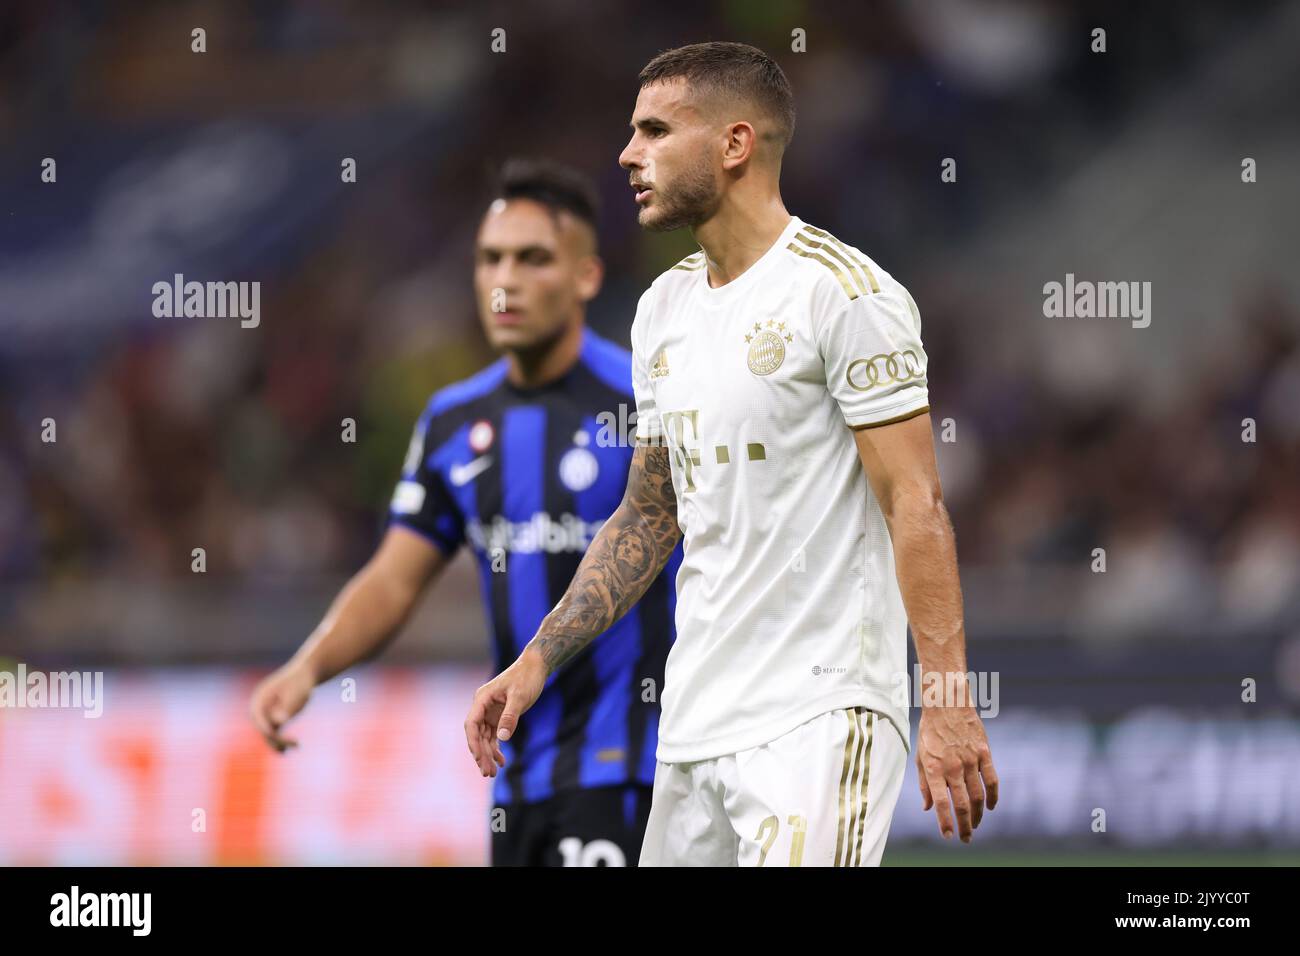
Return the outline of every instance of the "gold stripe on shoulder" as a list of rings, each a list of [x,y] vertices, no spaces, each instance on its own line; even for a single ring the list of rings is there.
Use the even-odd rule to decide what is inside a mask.
[[[845,256],[853,259],[865,274],[871,286],[872,292],[879,292],[880,290],[873,273],[868,264],[852,252],[841,242],[837,238],[821,229],[805,224],[803,229],[815,236],[826,240],[838,247]]]
[[[820,251],[841,263],[853,279],[862,294],[868,294],[867,285],[860,270],[855,270],[853,262],[831,244],[819,241],[813,238],[811,234],[805,229],[796,234],[796,239],[811,249]]]
[[[822,264],[834,274],[850,300],[856,299],[859,293],[841,266],[837,263],[815,251],[800,247],[797,243],[792,241],[788,244],[787,249],[800,256],[814,260]]]
[[[669,270],[695,271],[704,267],[706,263],[702,252],[697,252],[686,257]]]

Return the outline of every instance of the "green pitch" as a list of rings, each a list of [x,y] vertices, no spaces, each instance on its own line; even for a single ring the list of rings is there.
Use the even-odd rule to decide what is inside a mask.
[[[1173,851],[1110,848],[1094,851],[1059,849],[1001,849],[983,850],[977,847],[958,845],[945,847],[885,849],[882,866],[1056,866],[1183,867],[1226,866],[1231,867],[1300,866],[1300,851],[1203,850]]]

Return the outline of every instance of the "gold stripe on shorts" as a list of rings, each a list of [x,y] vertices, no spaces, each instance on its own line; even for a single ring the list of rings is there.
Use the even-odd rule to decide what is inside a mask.
[[[850,779],[850,821],[843,860],[838,865],[851,867],[856,835],[861,824],[861,778],[863,770],[863,749],[867,738],[862,729],[860,709],[855,707],[851,713],[857,729],[857,742],[854,765]]]
[[[860,866],[861,860],[861,848],[863,831],[865,830],[868,813],[868,794],[871,748],[873,739],[875,716],[874,712],[869,711],[865,751],[863,757],[863,771],[861,781],[861,809],[852,866]]]
[[[853,718],[853,710],[844,710],[848,720],[848,733],[844,749],[842,770],[839,791],[839,804],[837,838],[835,857],[835,865],[839,867],[844,841],[846,822],[846,810],[850,769],[855,752],[856,732],[856,725]]]

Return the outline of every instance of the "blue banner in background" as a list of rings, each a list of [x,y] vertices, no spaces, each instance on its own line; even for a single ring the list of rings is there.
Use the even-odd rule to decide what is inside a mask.
[[[152,311],[153,285],[180,273],[196,281],[258,281],[269,284],[288,272],[324,234],[320,227],[349,187],[341,178],[344,157],[356,159],[360,177],[380,177],[397,160],[433,168],[454,139],[455,123],[406,111],[325,121],[279,122],[245,119],[210,122],[200,126],[131,132],[115,127],[43,147],[26,146],[7,166],[0,254],[0,356],[82,354],[134,327],[159,325]],[[40,182],[42,150],[56,160],[54,184]]]

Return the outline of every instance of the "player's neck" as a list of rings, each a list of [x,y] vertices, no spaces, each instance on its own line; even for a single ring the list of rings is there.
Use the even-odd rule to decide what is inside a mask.
[[[694,237],[705,252],[710,286],[716,288],[736,279],[768,251],[789,224],[791,217],[778,194],[774,193],[757,202],[747,198],[728,198],[713,217],[693,230]]]
[[[579,360],[584,327],[584,322],[574,322],[569,324],[559,336],[532,349],[511,350],[507,354],[508,365],[507,380],[517,388],[528,389],[542,387],[561,378],[570,371]]]

